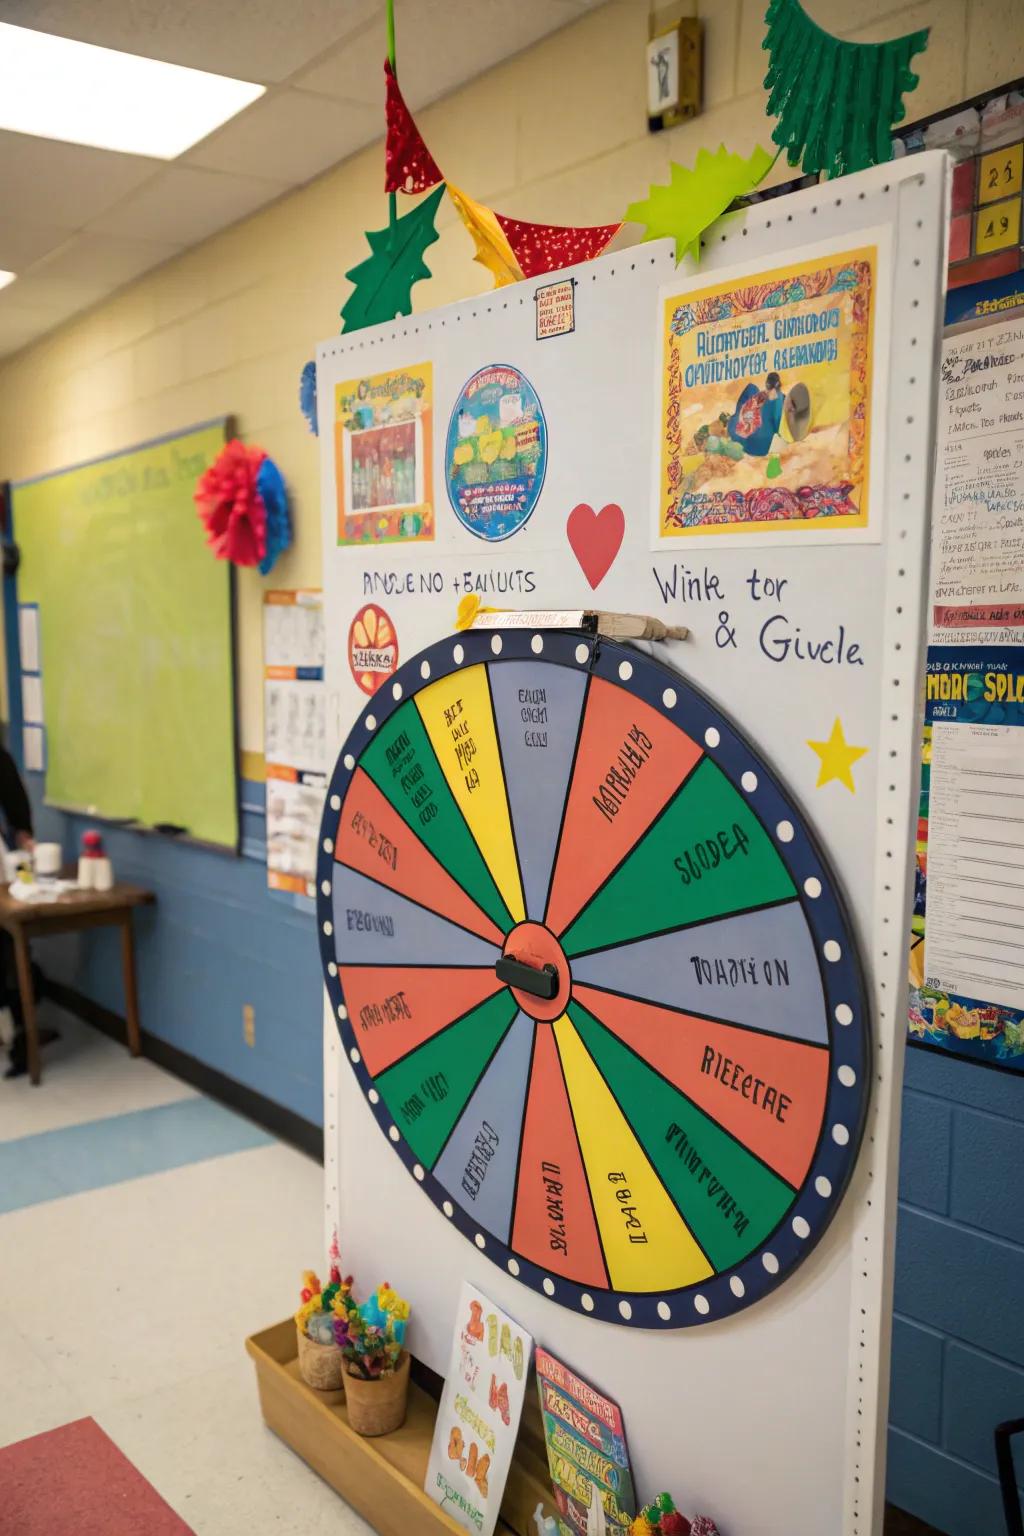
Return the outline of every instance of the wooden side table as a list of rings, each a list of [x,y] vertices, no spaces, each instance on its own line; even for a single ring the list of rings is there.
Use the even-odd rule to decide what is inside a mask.
[[[96,927],[118,927],[120,932],[128,1044],[131,1054],[138,1057],[141,1047],[133,932],[133,909],[155,902],[153,892],[127,883],[117,883],[108,892],[70,890],[49,901],[20,901],[10,896],[8,885],[0,886],[0,928],[12,936],[26,1038],[27,1060],[31,1082],[36,1086],[41,1080],[38,1027],[31,968],[30,939],[51,934],[81,931]]]

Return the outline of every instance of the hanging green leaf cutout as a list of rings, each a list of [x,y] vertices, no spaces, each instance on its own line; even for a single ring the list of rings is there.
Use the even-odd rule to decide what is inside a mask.
[[[701,234],[720,217],[735,199],[751,192],[765,176],[773,163],[772,157],[761,147],[756,148],[748,161],[721,145],[714,154],[704,149],[698,151],[693,170],[672,162],[668,186],[652,185],[647,198],[631,204],[623,216],[627,220],[646,224],[644,241],[669,236],[675,239],[677,264],[687,252],[697,259]]]
[[[437,209],[446,189],[443,183],[409,212],[380,230],[365,232],[373,254],[344,274],[354,287],[341,311],[343,332],[393,320],[412,311],[411,290],[415,282],[432,276],[424,260],[424,251],[439,237],[433,223]]]
[[[904,95],[915,89],[919,77],[909,69],[912,57],[926,49],[929,33],[926,29],[876,45],[842,41],[818,26],[806,13],[798,0],[771,0],[766,15],[767,32],[762,46],[769,52],[771,63],[763,84],[770,93],[767,113],[779,119],[772,136],[774,143],[787,150],[789,162],[809,174],[825,173],[831,178],[888,161],[892,156],[891,127],[905,117]]]

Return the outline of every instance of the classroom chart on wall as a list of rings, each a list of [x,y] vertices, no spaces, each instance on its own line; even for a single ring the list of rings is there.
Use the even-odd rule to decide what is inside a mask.
[[[868,1079],[868,1017],[855,946],[834,881],[786,790],[724,715],[669,669],[614,643],[589,644],[579,633],[474,632],[421,653],[418,679],[368,706],[343,748],[329,791],[317,885],[325,984],[368,1104],[428,1195],[496,1263],[514,1262],[519,1281],[612,1322],[648,1327],[697,1325],[757,1301],[805,1257],[844,1191],[859,1143]]]
[[[267,868],[269,888],[310,896],[314,893],[316,844],[326,779],[324,656],[325,645],[322,594],[318,589],[269,590],[264,597],[264,755],[266,768]]]
[[[338,1224],[353,1262],[417,1293],[417,1352],[435,1371],[447,1368],[452,1310],[467,1273],[538,1341],[608,1391],[627,1421],[638,1498],[665,1488],[728,1528],[773,1536],[866,1536],[883,1493],[874,1452],[886,1424],[883,1355],[891,1302],[885,1238],[895,1198],[893,1145],[905,1027],[905,953],[888,936],[905,931],[920,744],[918,686],[944,248],[945,164],[937,154],[863,173],[838,203],[811,188],[724,222],[696,268],[676,266],[672,242],[651,242],[570,268],[572,327],[538,324],[540,279],[323,343],[318,350],[324,585],[328,691],[340,700],[316,879],[325,1012],[328,1231]],[[337,392],[359,377],[398,376],[431,363],[434,537],[338,544]],[[744,500],[760,475],[772,515],[670,532],[659,521],[669,473]],[[488,631],[486,610],[593,610],[656,616],[688,638],[628,645],[540,620]],[[677,427],[665,445],[666,345],[673,314],[725,294],[739,315],[684,355]],[[817,298],[755,313],[764,288],[797,275],[821,286]],[[767,352],[713,397],[688,367]],[[378,626],[354,664],[344,639],[369,606]],[[843,506],[792,516],[812,488],[841,488]],[[666,1453],[666,1416],[690,1451],[684,1466]],[[711,341],[749,326],[766,328],[755,346]],[[705,1407],[725,1384],[729,1422]]]
[[[600,1392],[545,1349],[536,1350],[536,1377],[549,1467],[559,1518],[560,1536],[587,1536],[602,1524],[593,1507],[599,1505],[605,1527],[613,1533],[623,1533],[637,1513],[637,1503],[621,1410],[618,1404]]]
[[[27,739],[25,766],[45,770],[45,800],[62,808],[160,828],[234,850],[238,837],[232,570],[207,549],[193,500],[195,483],[223,446],[226,422],[220,420],[12,487],[14,534],[21,556],[17,580],[20,612],[35,612],[33,639],[20,627],[27,649],[21,663],[30,674],[33,644],[43,695],[29,701],[46,710],[45,725],[34,725],[37,758]]]
[[[1024,548],[1024,319],[989,317],[986,300],[978,300],[975,314],[944,339],[941,362],[938,464],[934,498],[923,772],[916,849],[916,887],[911,940],[909,1030],[911,1040],[1006,1069],[1024,1071],[1024,975],[1020,961],[1020,914],[1024,898]]]

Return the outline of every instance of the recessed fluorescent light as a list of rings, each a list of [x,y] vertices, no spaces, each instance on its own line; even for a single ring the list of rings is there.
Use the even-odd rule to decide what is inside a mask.
[[[16,273],[4,270],[0,270],[0,289],[4,288],[14,281],[16,277]]]
[[[144,156],[172,160],[263,95],[263,86],[7,24],[0,22],[0,129]]]

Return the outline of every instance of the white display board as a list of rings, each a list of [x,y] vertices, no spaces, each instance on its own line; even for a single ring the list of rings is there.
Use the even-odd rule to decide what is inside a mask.
[[[371,691],[424,647],[450,634],[467,592],[494,606],[547,609],[587,606],[644,613],[690,627],[690,639],[653,648],[732,717],[776,772],[824,850],[850,908],[873,1010],[873,1091],[857,1170],[836,1219],[800,1269],[766,1299],[734,1316],[678,1331],[645,1332],[601,1321],[536,1294],[477,1251],[426,1197],[382,1134],[325,1013],[326,1225],[339,1228],[345,1263],[368,1287],[385,1277],[413,1302],[412,1349],[437,1371],[446,1369],[453,1307],[466,1277],[622,1405],[640,1497],[670,1488],[682,1508],[711,1513],[727,1536],[868,1536],[881,1530],[899,1111],[906,1001],[904,939],[910,902],[911,835],[918,779],[923,602],[945,249],[946,157],[927,154],[760,205],[710,232],[699,273],[675,268],[669,241],[624,250],[574,269],[572,323],[538,339],[541,279],[321,344],[317,360],[329,734],[338,750]],[[739,290],[853,256],[870,260],[872,325],[858,485],[851,493],[837,457],[838,502],[805,526],[749,523],[740,531],[660,531],[665,315],[721,284]],[[490,364],[526,381],[543,415],[543,487],[527,520],[499,542],[471,533],[472,496],[458,519],[446,491],[446,438],[475,430],[464,386]],[[409,392],[415,428],[393,438],[387,483],[414,488],[415,506],[386,509],[373,523],[366,464],[353,476],[335,439],[336,403],[343,399],[349,436],[372,435],[376,391]],[[707,437],[672,449],[706,494],[731,481],[736,456],[723,429],[709,470]],[[781,355],[786,389],[820,353],[760,351],[766,332],[742,334],[761,392],[755,403],[771,426],[771,390],[762,373]],[[351,629],[367,605],[388,639],[378,684],[365,683],[377,664],[365,645],[350,665]],[[801,429],[772,441],[783,487]],[[828,320],[793,344],[831,340]],[[338,463],[347,501],[339,524]]]

